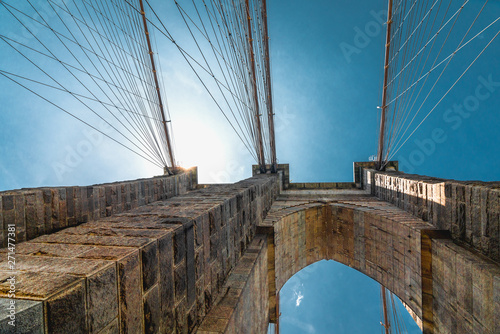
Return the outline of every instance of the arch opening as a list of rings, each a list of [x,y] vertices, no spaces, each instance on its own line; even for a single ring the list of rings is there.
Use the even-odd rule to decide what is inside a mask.
[[[297,206],[290,210],[283,210],[283,215],[273,221],[274,243],[272,250],[274,254],[269,276],[275,278],[275,287],[270,289],[270,321],[277,320],[276,305],[279,310],[279,302],[273,298],[294,275],[310,265],[322,260],[332,260],[352,268],[381,284],[394,293],[405,305],[421,329],[422,306],[421,249],[421,237],[419,229],[414,228],[411,221],[397,221],[382,211],[373,209],[369,204],[360,202],[355,205],[335,202],[325,203],[309,203],[303,206]],[[423,222],[424,227],[431,227]]]
[[[292,334],[297,333],[329,333],[333,331],[337,333],[375,333],[381,330],[382,315],[379,283],[354,269],[332,260],[321,260],[307,266],[292,276],[283,286],[280,291],[279,310],[280,310],[279,325],[280,333]],[[398,298],[394,298],[395,306],[399,312],[409,334],[423,333]]]

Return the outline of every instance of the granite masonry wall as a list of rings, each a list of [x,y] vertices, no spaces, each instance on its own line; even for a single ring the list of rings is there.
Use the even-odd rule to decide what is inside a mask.
[[[366,189],[379,198],[395,205],[416,216],[428,221],[439,229],[450,231],[454,240],[477,251],[495,261],[500,263],[500,182],[462,181],[447,180],[398,172],[382,172],[366,169],[364,175]]]
[[[206,334],[225,333],[229,334],[238,333],[266,333],[269,321],[268,314],[269,307],[268,302],[267,253],[267,239],[265,235],[257,235],[248,248],[238,264],[230,273],[223,287],[223,291],[214,306],[206,316],[197,332],[199,334]]]
[[[319,195],[314,199],[308,190],[302,198],[297,192],[284,192],[275,202],[259,229],[268,233],[268,278],[275,277],[275,283],[270,282],[269,294],[270,320],[278,323],[276,298],[279,291],[289,278],[308,265],[320,260],[334,260],[349,266],[376,280],[397,295],[403,302],[425,333],[498,333],[500,329],[500,268],[498,264],[476,252],[454,242],[449,231],[442,230],[403,210],[360,191],[357,195],[340,190],[336,196],[334,191],[327,196],[318,189]]]
[[[432,254],[433,308],[435,333],[488,333],[493,334],[500,333],[500,267],[489,259],[476,253],[471,252],[450,240],[432,240]]]
[[[146,204],[146,197],[137,202],[143,204],[117,214],[132,205],[127,201],[105,206],[111,215],[59,230],[15,245],[15,264],[7,262],[9,249],[0,249],[0,274],[0,332],[8,332],[9,293],[15,276],[18,333],[235,333],[263,333],[268,322],[279,324],[278,292],[288,279],[306,266],[320,260],[334,260],[354,268],[379,282],[400,297],[425,333],[500,333],[500,266],[494,260],[496,201],[496,184],[467,183],[468,188],[459,183],[396,173],[382,173],[358,168],[358,182],[366,189],[355,189],[353,183],[311,183],[291,184],[282,178],[289,173],[286,165],[280,165],[280,173],[261,175],[233,184],[204,186],[190,191],[196,184],[194,174],[187,173],[175,182],[179,195]],[[23,220],[29,225],[32,209],[25,206]]]
[[[277,175],[260,175],[234,184],[213,186],[188,192],[183,195],[145,205],[120,214],[85,223],[20,243],[16,247],[15,274],[7,263],[6,248],[0,264],[0,304],[9,302],[10,276],[15,275],[16,299],[30,315],[30,320],[25,329],[27,333],[193,333],[221,295],[226,280],[254,239],[257,224],[262,221],[279,191],[280,181]],[[260,279],[254,279],[256,286],[260,286]],[[21,328],[17,327],[18,333],[22,333]]]
[[[196,188],[197,182],[197,168],[192,168],[188,170],[179,170],[178,174],[171,176],[160,176],[152,178],[80,187],[52,187],[24,189],[0,192],[0,224],[2,228],[0,234],[0,247],[7,247],[7,228],[9,224],[16,224],[16,242],[25,241],[69,227],[133,209],[143,205],[185,193],[189,190]]]
[[[270,294],[275,296],[284,284],[296,273],[307,266],[321,260],[333,260],[349,266],[376,280],[400,297],[402,301],[412,309],[418,319],[422,318],[421,247],[420,238],[421,230],[435,229],[432,225],[412,216],[400,209],[372,197],[367,197],[360,193],[358,196],[341,196],[334,199],[322,198],[321,202],[308,200],[302,201],[295,199],[291,200],[282,196],[276,201],[262,225],[272,227],[274,236],[274,245],[268,249],[273,253],[274,263],[269,266],[270,276],[276,276],[276,285]],[[271,298],[270,305],[276,304]],[[274,314],[271,307],[270,314]]]

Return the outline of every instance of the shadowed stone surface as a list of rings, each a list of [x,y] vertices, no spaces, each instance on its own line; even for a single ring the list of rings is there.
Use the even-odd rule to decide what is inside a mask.
[[[0,298],[0,333],[36,334],[44,334],[43,307],[41,302],[25,300],[15,300],[15,328],[8,323],[13,320],[9,316],[9,307],[11,304],[11,299],[7,298]]]
[[[93,333],[98,332],[114,319],[118,316],[118,306],[116,302],[118,299],[118,292],[116,288],[117,274],[116,266],[110,266],[109,269],[102,271],[98,274],[87,279],[87,285],[87,311],[89,331]]]
[[[18,245],[19,253],[16,254],[18,275],[18,297],[42,301],[46,316],[45,329],[50,332],[71,333],[114,333],[182,333],[193,332],[199,325],[215,299],[220,293],[226,276],[236,264],[254,237],[256,224],[264,218],[279,190],[278,177],[262,175],[234,184],[198,190],[97,221],[66,228],[58,232],[42,236]],[[10,274],[7,262],[0,261],[0,278]],[[8,282],[0,283],[0,297],[8,293]],[[237,198],[247,217],[242,218],[236,209]],[[210,301],[205,304],[204,297],[209,296]],[[234,252],[235,244],[241,252]],[[211,221],[212,229],[207,226]]]
[[[219,333],[239,333],[251,329],[252,332],[259,333],[265,333],[268,323],[267,315],[269,306],[268,301],[267,262],[267,238],[263,235],[257,235],[252,242],[236,267],[230,273],[223,287],[223,292],[210,311],[206,316],[197,331],[198,334]]]
[[[500,329],[500,267],[494,261],[499,207],[495,184],[463,184],[396,173],[384,173],[367,170],[369,163],[355,170],[356,183],[311,183],[289,184],[287,165],[279,165],[279,175],[258,175],[234,184],[205,186],[149,204],[159,194],[149,181],[99,186],[44,189],[41,194],[1,193],[2,220],[13,219],[19,226],[21,234],[34,235],[48,226],[24,224],[39,216],[47,216],[35,207],[38,200],[53,207],[50,229],[67,228],[16,245],[16,298],[37,303],[44,313],[44,333],[265,333],[268,322],[278,322],[277,294],[287,280],[304,267],[322,259],[331,259],[350,266],[376,280],[398,295],[425,333],[498,333]],[[87,203],[93,216],[101,219],[74,226],[81,205],[68,199],[75,199],[78,192],[99,196]],[[11,275],[4,250],[4,260],[0,261],[0,297],[6,297],[11,286],[7,280]],[[170,193],[183,192],[197,183],[195,179],[183,177],[167,182]],[[120,194],[127,194],[119,202]]]
[[[47,318],[50,319],[47,324],[48,333],[55,333],[59,334],[68,333],[86,333],[88,328],[86,318],[85,287],[84,280],[82,280],[77,284],[63,290],[56,295],[48,299],[45,306],[46,310]]]
[[[151,334],[158,333],[160,329],[160,304],[159,291],[158,286],[156,286],[150,290],[144,298],[144,319],[145,333]]]
[[[118,319],[116,319],[110,323],[107,327],[102,330],[99,334],[116,334],[120,333],[119,327],[119,323]]]

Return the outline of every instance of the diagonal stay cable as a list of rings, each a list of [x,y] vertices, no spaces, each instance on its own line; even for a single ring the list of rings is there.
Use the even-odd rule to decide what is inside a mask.
[[[459,77],[446,92],[434,106],[428,113],[424,118],[399,147],[396,151],[392,153],[391,158],[397,153],[400,149],[409,139],[417,130],[428,117],[448,94],[460,80],[467,72],[477,60],[492,43],[500,33],[500,29],[488,43],[475,58],[462,73]]]
[[[97,131],[113,141],[134,153],[148,161],[156,165],[161,168],[163,167],[162,165],[157,163],[145,156],[131,148],[105,133],[88,123],[61,107],[55,103],[42,96],[34,91],[11,78],[2,72],[0,74],[22,87],[29,91],[35,95],[49,103],[62,111],[88,126],[96,131]]]

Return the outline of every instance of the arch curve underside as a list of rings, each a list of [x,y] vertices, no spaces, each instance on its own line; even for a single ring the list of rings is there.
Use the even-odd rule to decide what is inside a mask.
[[[498,328],[498,303],[492,300],[498,280],[498,265],[454,243],[450,238],[450,234],[390,204],[358,190],[331,190],[327,191],[284,191],[272,207],[261,227],[268,232],[268,269],[271,322],[277,322],[278,293],[283,286],[294,274],[311,264],[321,260],[333,260],[353,268],[377,281],[399,297],[424,333],[494,333],[494,328]]]

